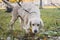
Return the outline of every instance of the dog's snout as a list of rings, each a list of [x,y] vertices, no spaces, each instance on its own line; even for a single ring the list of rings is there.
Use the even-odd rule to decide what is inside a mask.
[[[34,33],[37,33],[37,30],[34,30]]]

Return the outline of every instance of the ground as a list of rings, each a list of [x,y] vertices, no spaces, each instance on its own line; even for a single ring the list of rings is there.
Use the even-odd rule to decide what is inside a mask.
[[[43,20],[45,26],[44,26],[45,31],[50,31],[50,30],[57,30],[57,28],[60,28],[60,9],[55,8],[55,9],[40,9],[41,12],[41,17]],[[9,24],[11,18],[11,13],[7,13],[7,12],[5,12],[5,10],[0,10],[0,27],[2,27],[2,29],[0,28],[0,36],[2,34],[2,31],[4,30],[5,32],[9,27],[8,27],[8,24]],[[14,28],[15,30],[20,30],[20,27],[19,27],[19,20],[16,21],[14,25]],[[2,30],[2,29],[4,29]]]

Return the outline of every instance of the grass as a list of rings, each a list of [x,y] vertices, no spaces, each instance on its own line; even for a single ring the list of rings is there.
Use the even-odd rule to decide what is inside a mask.
[[[0,25],[3,29],[6,29],[9,28],[8,25],[11,19],[11,13],[7,13],[7,12],[5,12],[5,10],[0,10]],[[16,23],[14,24],[15,26],[18,30],[19,22],[17,20]],[[15,25],[16,24],[16,25]],[[17,26],[17,27],[16,26]]]
[[[47,30],[53,30],[58,27],[60,27],[60,10],[58,9],[41,9],[42,18],[45,24],[45,27],[43,27]]]
[[[45,30],[56,30],[56,28],[60,28],[60,10],[58,9],[40,9],[41,13],[41,17],[43,20],[45,26],[44,27]],[[0,27],[2,27],[4,30],[5,31],[9,28],[8,25],[10,21],[11,17],[11,13],[4,12],[6,11],[4,10],[0,10]],[[15,30],[20,30],[19,23],[19,21],[17,20],[14,25]],[[2,31],[0,28],[0,31],[1,33]],[[0,35],[2,34],[0,33]]]

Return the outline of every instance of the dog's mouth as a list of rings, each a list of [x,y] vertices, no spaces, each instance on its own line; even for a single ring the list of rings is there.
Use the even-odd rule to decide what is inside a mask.
[[[29,38],[33,39],[31,38],[35,39],[33,40],[38,39],[38,38],[37,34],[39,33],[33,33],[31,28],[27,29],[30,31],[24,35],[26,36],[23,36],[28,39]]]
[[[36,35],[37,34],[39,33],[37,31],[33,32],[31,27],[30,29],[29,27],[28,31],[30,31],[28,33]]]
[[[30,29],[28,34],[32,36],[35,36],[37,34],[39,33],[34,33],[33,34],[32,29]]]

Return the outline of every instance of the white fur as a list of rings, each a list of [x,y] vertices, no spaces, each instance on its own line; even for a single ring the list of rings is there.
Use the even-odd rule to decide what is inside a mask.
[[[19,15],[21,15],[23,18],[23,16],[28,14],[27,20],[28,18],[28,23],[23,25],[25,26],[23,27],[26,31],[26,32],[30,31],[28,30],[30,27],[30,22],[36,24],[34,23],[39,24],[41,25],[38,27],[36,26],[33,27],[32,25],[32,32],[34,33],[35,28],[39,33],[39,28],[41,29],[44,25],[42,20],[40,16],[40,11],[38,7],[34,4],[30,3],[23,3],[22,5],[23,7],[24,8],[30,12],[30,13],[27,12],[22,9],[22,8],[18,10],[20,11],[18,11]],[[26,20],[26,18],[23,19]],[[21,10],[21,13],[20,12]]]
[[[40,16],[40,10],[39,9],[34,3],[30,2],[29,3],[27,2],[28,3],[24,3],[20,4],[23,6],[21,8],[17,3],[16,6],[13,6],[12,17],[10,24],[11,25],[13,25],[15,21],[18,17],[18,16],[22,16],[20,17],[21,19],[21,23],[20,27],[24,28],[26,32],[30,32],[29,31],[28,29],[30,28],[30,23],[33,24],[35,24],[35,26],[32,26],[32,32],[34,33],[35,28],[36,29],[38,33],[39,31],[39,29],[44,26],[43,22]],[[29,11],[29,13],[24,10],[23,9],[23,8]],[[39,24],[39,26],[36,25]],[[23,19],[23,20],[22,21],[22,19]]]

